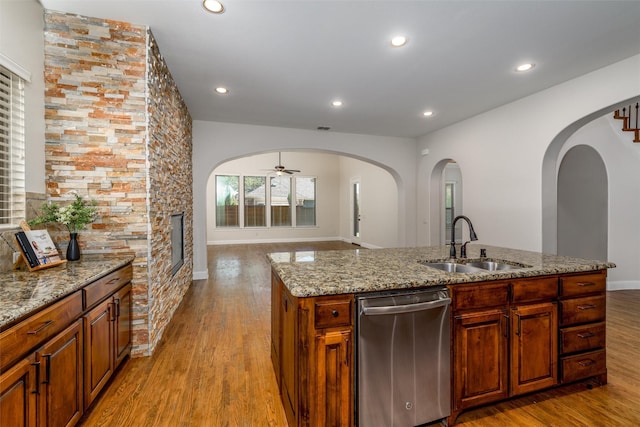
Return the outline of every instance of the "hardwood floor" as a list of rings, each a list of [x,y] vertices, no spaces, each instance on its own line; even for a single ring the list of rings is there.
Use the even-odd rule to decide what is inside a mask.
[[[286,426],[285,414],[279,398],[270,358],[270,270],[265,254],[274,251],[354,248],[350,245],[339,242],[214,246],[208,248],[210,280],[194,282],[165,332],[162,340],[151,357],[127,360],[109,386],[81,422],[82,426],[138,427],[163,426],[202,427],[245,426]],[[463,413],[458,419],[458,426],[635,426],[640,424],[640,291],[617,291],[608,293],[607,319],[608,373],[609,382],[606,386],[589,388],[588,382],[525,396],[521,398]]]

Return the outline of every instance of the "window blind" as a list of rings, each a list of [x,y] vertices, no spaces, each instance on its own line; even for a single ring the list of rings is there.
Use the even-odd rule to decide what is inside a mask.
[[[18,225],[25,217],[25,122],[24,99],[24,80],[0,65],[0,226],[7,225]]]

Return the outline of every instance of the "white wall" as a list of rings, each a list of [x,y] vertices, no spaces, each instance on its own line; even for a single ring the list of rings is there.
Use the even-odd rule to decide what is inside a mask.
[[[270,171],[264,170],[274,167],[278,162],[278,152],[256,155],[230,161],[218,166],[211,175],[207,187],[207,244],[218,244],[285,241],[324,240],[334,240],[340,238],[339,218],[336,211],[340,201],[338,192],[340,168],[339,161],[339,156],[331,154],[304,152],[282,152],[282,164],[289,168],[302,170],[296,176],[309,176],[317,178],[316,198],[317,202],[316,227],[303,227],[215,228],[215,174],[246,175],[265,175]]]
[[[431,172],[442,159],[454,159],[459,163],[464,179],[463,197],[465,214],[470,217],[480,237],[480,243],[538,251],[543,249],[543,215],[555,215],[555,204],[547,198],[543,199],[543,171],[551,167],[557,173],[556,162],[549,166],[543,165],[550,146],[562,137],[561,145],[580,126],[574,127],[582,119],[605,108],[610,108],[629,98],[640,94],[640,55],[617,63],[480,115],[420,138],[417,150],[429,149],[429,154],[421,158],[418,168],[418,218],[429,218],[430,206],[429,193]],[[429,224],[419,223],[418,228],[418,244],[431,244]],[[637,179],[637,175],[626,172],[627,179]],[[610,251],[611,260],[615,262],[614,251]],[[552,180],[555,189],[555,175]]]
[[[397,211],[398,218],[396,226],[399,246],[413,246],[416,242],[416,206],[415,202],[416,186],[416,140],[407,138],[397,138],[352,134],[259,126],[214,122],[209,122],[194,120],[193,125],[194,237],[194,279],[208,278],[206,255],[207,232],[206,227],[206,189],[209,176],[217,166],[227,161],[255,154],[277,151],[309,150],[337,154],[355,158],[381,167],[389,172],[395,181],[398,189]]]
[[[35,0],[0,0],[0,53],[5,60],[10,60],[31,74],[31,81],[25,85],[25,107],[26,119],[25,123],[26,141],[26,192],[45,193],[44,94],[44,58],[43,7]]]
[[[352,178],[359,178],[361,184],[360,189],[360,244],[364,247],[375,248],[400,246],[400,237],[398,233],[398,195],[396,183],[391,175],[386,171],[378,167],[352,158],[340,157],[340,208],[340,234],[344,240],[350,241],[352,217],[350,203]]]
[[[587,145],[595,149],[602,158],[607,169],[609,201],[608,248],[608,260],[615,263],[617,267],[608,271],[608,289],[619,289],[640,288],[640,227],[640,143],[634,143],[632,134],[621,130],[622,122],[614,119],[610,113],[587,124],[570,137],[559,152],[562,159],[568,150],[578,145]]]

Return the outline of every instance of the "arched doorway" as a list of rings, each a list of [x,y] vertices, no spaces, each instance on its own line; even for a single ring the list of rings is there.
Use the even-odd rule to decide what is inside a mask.
[[[584,145],[578,145],[568,150],[561,162],[558,174],[557,209],[558,228],[557,233],[558,255],[571,256],[588,259],[606,260],[608,252],[608,183],[606,167],[598,152],[591,147]]]
[[[463,210],[462,185],[462,174],[458,163],[452,159],[444,159],[437,164],[432,171],[431,180],[430,204],[431,230],[431,244],[444,245],[449,243],[451,234],[451,224],[455,216],[462,214]],[[456,227],[456,236],[462,237],[461,229],[462,225],[460,222]]]

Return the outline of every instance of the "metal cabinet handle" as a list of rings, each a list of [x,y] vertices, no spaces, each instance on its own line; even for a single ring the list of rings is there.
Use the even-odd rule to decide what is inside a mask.
[[[339,314],[338,310],[333,309],[331,313],[333,317],[338,317],[339,315]]]
[[[104,284],[106,285],[110,285],[115,283],[119,281],[120,279],[120,277],[117,277],[113,278]]]
[[[45,373],[45,378],[43,382],[41,383],[45,384],[49,384],[50,383],[51,373],[51,354],[46,354],[42,357],[46,358]]]
[[[591,359],[586,359],[584,360],[580,361],[577,363],[583,367],[586,367],[592,365],[596,363],[595,360]]]
[[[344,338],[345,344],[345,350],[346,348],[345,355],[345,365],[348,366],[349,366],[350,358],[350,342],[349,338]]]
[[[587,332],[585,333],[581,333],[577,334],[578,337],[584,339],[589,338],[595,336],[595,334],[591,332]]]
[[[596,305],[592,304],[588,304],[586,305],[579,305],[577,308],[580,310],[586,310],[595,309],[596,307]]]
[[[35,367],[35,389],[30,393],[35,394],[40,394],[39,386],[40,384],[40,362],[35,362],[31,364],[31,365]]]
[[[579,282],[578,281],[577,286],[581,287],[594,286],[597,284],[594,282]]]
[[[53,323],[53,320],[49,320],[44,323],[38,328],[37,329],[32,331],[28,331],[27,334],[32,335],[36,335],[47,327]]]

